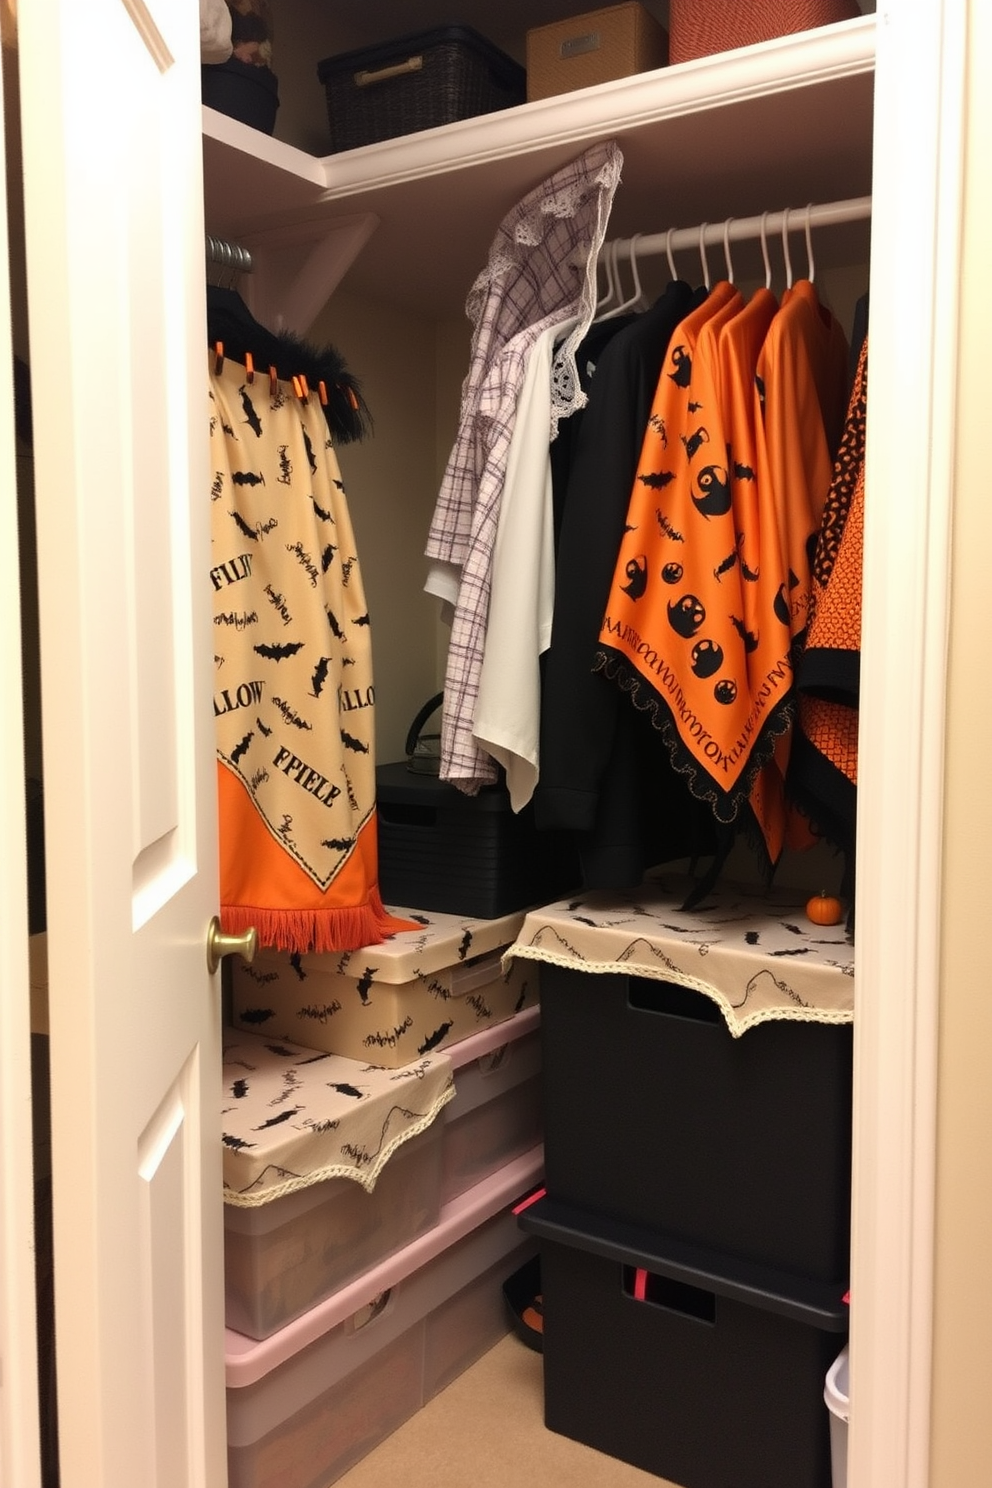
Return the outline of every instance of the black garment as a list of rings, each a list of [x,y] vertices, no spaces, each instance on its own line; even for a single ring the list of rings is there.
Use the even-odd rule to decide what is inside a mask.
[[[338,445],[359,440],[371,431],[372,419],[357,380],[348,369],[341,354],[332,345],[318,346],[289,332],[273,333],[256,321],[237,291],[210,285],[207,289],[207,320],[208,342],[212,348],[222,342],[225,356],[243,364],[246,352],[252,356],[256,378],[267,377],[270,366],[274,366],[281,381],[290,381],[294,376],[305,375],[311,393],[317,397],[321,381],[325,386],[327,401],[323,406],[331,436]]]
[[[632,709],[620,707],[620,692],[591,670],[649,414],[671,335],[681,321],[706,295],[676,281],[652,308],[616,334],[600,354],[573,449],[556,558],[556,589],[551,647],[545,659],[541,712],[540,779],[533,798],[539,828],[567,828],[577,833],[585,888],[631,888],[654,863],[711,849],[712,826],[659,751],[650,727]]]

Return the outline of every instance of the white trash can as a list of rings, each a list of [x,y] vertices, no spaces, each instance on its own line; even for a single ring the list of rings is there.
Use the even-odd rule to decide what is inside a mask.
[[[832,1488],[847,1488],[847,1453],[850,1398],[849,1369],[849,1351],[846,1345],[827,1373],[824,1391],[824,1398],[830,1413],[830,1434],[832,1477]]]

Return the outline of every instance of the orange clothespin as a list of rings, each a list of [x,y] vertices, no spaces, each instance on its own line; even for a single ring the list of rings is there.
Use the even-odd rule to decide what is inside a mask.
[[[346,389],[348,400],[353,410],[357,412],[359,409],[359,403],[357,398],[353,389],[349,385]]]
[[[222,372],[224,364],[224,347],[223,342],[218,340],[215,344],[215,359],[214,370],[216,376],[220,376]]]
[[[275,398],[277,391],[278,378],[277,369],[274,365],[269,365],[269,374],[270,394],[273,399]]]
[[[304,401],[303,395],[303,391],[299,376],[295,374],[292,377],[292,384],[294,393],[300,401]]]
[[[302,392],[302,401],[308,401],[310,394],[307,378],[302,372],[299,376],[299,380]]]
[[[327,407],[328,400],[325,381],[321,380],[318,385],[319,400],[322,406]]]
[[[254,368],[253,357],[250,352],[245,352],[245,364],[247,377],[246,380],[249,385],[253,384],[254,378]]]

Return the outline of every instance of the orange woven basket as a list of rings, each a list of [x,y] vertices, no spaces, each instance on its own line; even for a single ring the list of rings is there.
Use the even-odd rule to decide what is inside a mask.
[[[669,61],[675,64],[717,52],[762,42],[783,35],[814,28],[859,16],[862,12],[855,0],[765,0],[765,4],[752,0],[671,0],[669,26]]]

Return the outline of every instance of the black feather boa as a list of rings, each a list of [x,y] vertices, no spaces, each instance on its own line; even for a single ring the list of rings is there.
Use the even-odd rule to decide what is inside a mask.
[[[372,432],[372,418],[359,384],[334,346],[317,346],[290,332],[273,333],[256,321],[236,291],[215,286],[207,286],[207,324],[209,345],[223,344],[225,357],[244,364],[246,354],[250,352],[257,374],[267,374],[269,367],[274,366],[280,379],[288,381],[302,374],[315,397],[320,383],[324,383],[327,395],[324,411],[333,440],[339,445],[360,440]]]

